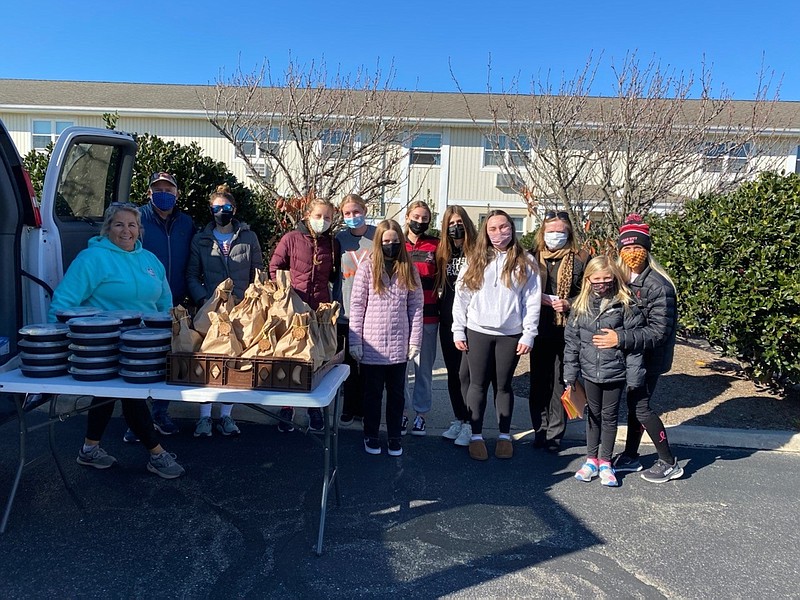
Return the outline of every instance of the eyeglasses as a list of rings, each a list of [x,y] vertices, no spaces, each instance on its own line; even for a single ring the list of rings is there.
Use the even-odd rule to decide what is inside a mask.
[[[226,204],[222,205],[215,205],[211,206],[211,210],[213,214],[217,214],[221,212],[233,212],[234,207],[230,204]]]
[[[545,212],[545,219],[552,219],[557,218],[564,221],[569,221],[569,214],[564,211],[557,211],[550,209]]]

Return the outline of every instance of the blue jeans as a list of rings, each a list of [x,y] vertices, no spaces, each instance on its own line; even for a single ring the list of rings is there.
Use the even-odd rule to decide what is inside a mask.
[[[408,369],[407,374],[413,371],[415,380],[414,380],[413,393],[406,377],[405,400],[406,407],[411,407],[416,413],[424,415],[430,411],[432,406],[432,372],[437,350],[438,330],[439,323],[423,324],[423,337],[419,355],[412,361],[408,361]]]

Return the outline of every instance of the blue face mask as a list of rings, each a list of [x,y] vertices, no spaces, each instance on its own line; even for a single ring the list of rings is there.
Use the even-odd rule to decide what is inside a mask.
[[[359,215],[351,218],[344,218],[344,222],[346,226],[351,229],[355,229],[359,228],[365,224],[365,215]]]
[[[177,195],[164,191],[153,191],[152,193],[151,200],[155,207],[163,211],[169,211],[173,209],[176,203]]]

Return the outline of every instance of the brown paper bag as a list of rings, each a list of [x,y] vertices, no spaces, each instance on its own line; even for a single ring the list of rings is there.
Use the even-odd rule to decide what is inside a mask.
[[[234,328],[227,313],[217,313],[213,312],[209,314],[211,325],[200,349],[200,353],[223,355],[233,357],[237,357],[243,352],[243,348],[235,333]]]
[[[269,357],[273,356],[278,342],[277,331],[282,324],[282,320],[272,315],[263,326],[262,329],[253,341],[252,345],[246,349],[242,356],[244,358]]]
[[[244,348],[250,347],[256,337],[262,329],[267,319],[267,315],[262,304],[262,296],[260,288],[251,283],[245,293],[245,298],[230,311],[230,319],[233,325],[235,333]]]
[[[186,308],[180,305],[170,310],[173,319],[171,349],[173,353],[185,352],[190,353],[197,352],[202,344],[203,338],[201,334],[191,328],[191,320]]]
[[[274,290],[271,294],[271,304],[269,308],[269,314],[281,318],[285,325],[285,329],[278,332],[279,336],[279,340],[282,339],[293,321],[293,316],[297,313],[308,313],[311,309],[297,294],[291,287],[291,279],[288,271],[280,270],[276,272],[275,282],[273,282]]]
[[[223,312],[228,314],[234,307],[236,302],[232,292],[234,287],[232,279],[228,278],[218,285],[213,294],[198,310],[195,316],[194,323],[194,329],[198,331],[203,335],[207,335],[211,323],[210,318],[210,314]]]
[[[320,304],[316,312],[318,326],[317,331],[318,336],[315,340],[320,348],[320,352],[323,363],[333,358],[337,350],[337,329],[336,324],[340,309],[339,303],[335,300],[334,302]]]
[[[286,357],[314,363],[314,371],[322,364],[321,357],[319,350],[310,332],[311,323],[317,324],[315,314],[311,312],[295,313],[288,331],[278,341],[275,352],[275,357]]]

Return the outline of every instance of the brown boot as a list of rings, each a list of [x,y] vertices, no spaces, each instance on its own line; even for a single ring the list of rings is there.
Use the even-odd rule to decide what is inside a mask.
[[[471,458],[477,460],[484,461],[488,459],[488,452],[484,440],[474,440],[470,441],[469,446],[469,454]]]
[[[510,459],[513,455],[513,445],[511,441],[506,439],[498,439],[496,445],[495,450],[495,454],[496,458],[503,459]]]

